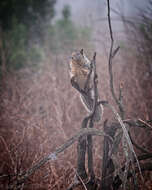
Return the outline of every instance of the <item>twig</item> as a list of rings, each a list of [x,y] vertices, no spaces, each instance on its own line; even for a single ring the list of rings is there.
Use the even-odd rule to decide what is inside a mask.
[[[109,143],[109,139],[105,137],[104,136],[103,147],[103,153],[102,170],[102,179],[100,185],[102,190],[103,189],[110,189],[111,184],[112,184],[113,178],[112,174],[108,179],[105,177],[112,173],[114,172],[114,165],[112,159],[110,159],[109,153],[110,147],[109,149],[110,144]],[[107,120],[105,120],[104,125],[104,132],[113,138],[117,129],[115,127],[115,130],[111,133],[110,127],[108,127],[107,122]]]
[[[70,146],[81,137],[83,137],[89,135],[104,136],[104,135],[108,137],[110,141],[114,141],[109,136],[102,131],[100,130],[88,128],[86,129],[82,129],[75,135],[68,140],[63,145],[58,148],[52,153],[47,156],[34,165],[32,168],[22,174],[21,180],[18,182],[21,184],[30,176],[43,165],[49,161],[52,160],[52,161],[57,159],[58,154],[62,152]]]
[[[92,128],[93,128],[94,121],[93,120],[95,113],[96,110],[98,105],[97,104],[98,97],[97,82],[96,65],[96,53],[95,51],[93,58],[93,60],[91,62],[91,69],[93,73],[93,94],[94,92],[93,105],[92,112],[90,114],[90,120],[89,127]],[[95,177],[94,171],[93,168],[93,161],[92,146],[93,146],[92,141],[92,136],[90,135],[87,136],[88,146],[87,145],[88,153],[88,170],[90,177],[90,181],[94,181]]]
[[[133,154],[135,159],[136,160],[139,171],[142,178],[143,180],[143,177],[141,171],[140,165],[136,154],[134,150],[133,146],[131,142],[131,140],[129,136],[128,132],[120,116],[116,111],[112,105],[105,103],[106,104],[101,104],[110,108],[114,114],[116,118],[120,124],[123,130],[124,136],[126,139],[128,146],[130,150]]]
[[[152,130],[152,128],[148,127],[147,126],[147,125],[150,121],[151,124],[152,121],[150,120],[144,122],[147,122],[143,124],[143,122],[141,125],[141,121],[139,124],[139,120],[134,120],[136,121],[128,119],[127,120],[123,120],[123,122],[128,124],[129,126],[133,126],[143,128],[149,130]],[[147,128],[145,128],[145,127],[146,127]]]
[[[152,126],[145,121],[141,119],[139,119],[137,120],[144,124],[151,129],[152,129]]]
[[[110,5],[109,0],[107,0],[108,8],[108,21],[110,34],[111,40],[111,45],[109,55],[109,69],[110,83],[110,87],[112,95],[115,101],[118,106],[120,114],[120,115],[118,114],[114,108],[114,107],[109,104],[106,104],[112,111],[115,115],[116,118],[120,124],[122,128],[124,137],[125,137],[124,145],[123,146],[126,159],[126,162],[129,163],[130,158],[131,160],[132,166],[133,168],[133,157],[134,157],[137,163],[138,168],[141,176],[143,180],[143,177],[141,171],[141,170],[137,156],[135,152],[131,141],[127,130],[125,125],[124,124],[122,120],[124,119],[124,109],[122,103],[122,95],[121,88],[119,89],[120,91],[118,99],[115,93],[113,82],[112,62],[113,55],[115,55],[117,53],[119,48],[118,48],[113,52],[114,41],[113,36],[111,24],[110,11]],[[135,178],[135,174],[134,177],[135,181],[136,180]],[[130,152],[128,151],[129,149],[130,151]],[[135,186],[136,188],[136,183]],[[125,184],[124,182],[123,184]]]
[[[0,136],[0,138],[4,145],[6,150],[7,151],[13,166],[15,166],[15,162],[12,156],[12,155],[11,151],[10,151],[8,146],[6,142],[2,136]]]
[[[141,161],[148,160],[146,159],[151,159],[152,157],[152,153],[148,154],[145,154],[138,156],[138,160]],[[124,166],[120,169],[118,169],[118,171],[122,171],[122,173],[125,169],[125,166]],[[112,176],[113,172],[112,173],[105,177],[107,179]],[[136,163],[136,160],[134,160],[134,163]],[[139,171],[139,170],[138,169],[138,171]]]
[[[114,89],[113,81],[112,62],[113,57],[115,56],[119,49],[119,48],[118,46],[114,52],[113,50],[114,42],[112,28],[111,24],[110,9],[110,5],[109,0],[107,0],[108,8],[108,20],[110,35],[111,41],[111,45],[109,55],[109,60],[108,58],[109,65],[108,70],[109,68],[110,85],[111,92],[114,99],[119,108],[120,114],[123,119],[124,115],[124,112],[123,107],[121,103],[117,97]]]
[[[91,60],[89,75],[88,73],[87,79],[84,86],[84,91],[88,90],[86,91],[88,91],[90,78],[92,73],[93,67],[93,62]]]
[[[113,52],[112,57],[113,59],[119,50],[120,48],[120,47],[119,45]]]
[[[150,162],[142,164],[141,165],[141,171],[152,171],[152,163]],[[115,187],[117,184],[117,190],[122,183],[123,183],[122,180],[120,180],[119,176],[116,176],[114,182]],[[128,179],[134,175],[130,172],[128,172],[127,179]],[[136,173],[140,172],[138,167],[135,168],[135,173]],[[124,170],[125,167],[124,166],[122,170]]]
[[[130,132],[129,134],[130,138],[133,145],[138,149],[144,153],[150,154],[151,153],[147,150],[143,148],[137,144],[135,142],[132,138]]]
[[[87,190],[87,188],[81,177],[77,174],[78,179],[79,179],[83,186],[85,190]]]

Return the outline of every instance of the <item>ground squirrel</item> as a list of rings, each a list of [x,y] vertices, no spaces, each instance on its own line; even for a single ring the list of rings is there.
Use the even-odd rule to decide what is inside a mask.
[[[91,112],[93,108],[94,91],[93,90],[93,75],[90,76],[88,83],[87,90],[86,87],[86,81],[88,80],[88,76],[90,72],[91,66],[91,61],[87,58],[82,49],[81,51],[77,51],[72,53],[72,57],[71,55],[69,66],[70,66],[70,76],[79,87],[81,89],[88,93],[86,95],[82,94],[80,94],[80,97],[83,104],[88,112]],[[102,107],[100,106],[98,106],[95,112],[94,119],[94,121],[98,121],[101,119],[102,113]]]

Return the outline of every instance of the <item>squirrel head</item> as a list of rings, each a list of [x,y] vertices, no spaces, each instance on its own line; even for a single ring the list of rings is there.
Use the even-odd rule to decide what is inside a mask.
[[[77,51],[73,52],[71,57],[72,61],[81,66],[87,67],[90,68],[90,63],[91,63],[89,59],[88,59],[84,53],[83,49],[79,50],[81,51]]]

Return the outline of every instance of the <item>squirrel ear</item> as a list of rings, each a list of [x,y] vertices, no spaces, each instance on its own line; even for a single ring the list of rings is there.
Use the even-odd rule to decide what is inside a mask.
[[[83,49],[81,49],[80,52],[83,56]]]

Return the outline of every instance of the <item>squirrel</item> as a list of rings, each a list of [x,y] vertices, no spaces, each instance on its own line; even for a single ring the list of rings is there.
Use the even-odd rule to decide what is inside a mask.
[[[70,61],[69,66],[70,72],[70,76],[78,86],[80,89],[86,92],[86,94],[81,93],[80,96],[81,101],[85,108],[88,112],[91,112],[93,108],[94,93],[93,84],[93,71],[89,79],[89,81],[87,81],[88,79],[88,75],[90,74],[91,66],[91,62],[84,53],[82,48],[82,50],[81,51],[77,51],[73,52]],[[93,120],[97,122],[100,121],[101,117],[102,117],[103,109],[101,105],[98,105],[95,112]],[[87,89],[86,86],[86,80],[88,83]]]
[[[71,57],[70,64],[70,77],[74,79],[75,83],[76,81],[77,83],[81,89],[84,89],[86,80],[87,80],[88,75],[90,71],[90,64],[91,64],[90,62],[83,52],[83,50],[79,51],[81,52],[73,52]]]

